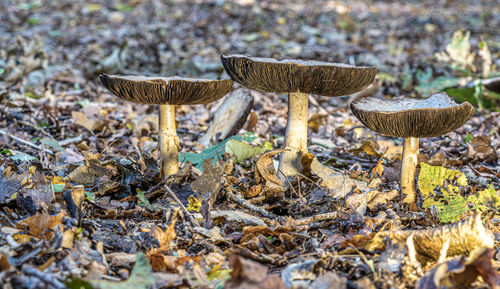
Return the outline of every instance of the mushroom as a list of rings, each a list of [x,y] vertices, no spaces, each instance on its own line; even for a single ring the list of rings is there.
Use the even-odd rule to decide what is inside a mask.
[[[350,107],[355,116],[366,126],[372,130],[388,136],[404,137],[401,173],[401,192],[406,195],[404,202],[410,204],[411,208],[415,208],[415,175],[419,145],[419,138],[440,136],[460,127],[471,118],[474,112],[474,108],[468,101],[458,105],[445,93],[439,93],[425,99],[408,98],[380,99],[372,97],[361,98],[351,102]]]
[[[159,143],[161,159],[161,178],[178,173],[178,151],[180,147],[176,131],[175,114],[175,105],[183,105],[206,104],[213,102],[221,98],[231,89],[233,83],[232,79],[216,80],[170,77],[118,76],[112,75],[101,75],[100,78],[102,84],[111,92],[122,99],[136,103],[149,104],[155,104],[160,106],[159,117]]]
[[[486,79],[482,80],[482,84],[488,89],[496,93],[500,93],[500,77],[496,77],[494,78]]]
[[[288,116],[285,139],[285,149],[280,158],[279,170],[287,177],[292,177],[301,171],[300,156],[307,151],[308,95],[313,94],[332,97],[350,94],[358,91],[368,86],[374,80],[376,73],[376,67],[357,67],[344,64],[332,63],[310,60],[302,60],[292,59],[278,60],[270,58],[258,58],[241,55],[221,55],[223,66],[231,78],[246,87],[265,92],[288,93]]]

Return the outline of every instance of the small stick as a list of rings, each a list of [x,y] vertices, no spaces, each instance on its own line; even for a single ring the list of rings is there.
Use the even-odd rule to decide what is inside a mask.
[[[54,152],[50,150],[43,148],[31,142],[20,138],[10,134],[3,130],[0,130],[0,134],[2,134],[9,137],[14,140],[31,147],[39,150],[43,150],[50,154],[54,155]]]
[[[172,196],[179,205],[186,215],[191,223],[196,227],[200,227],[200,225],[197,220],[196,220],[182,203],[176,195],[170,188],[167,184],[164,184],[164,186],[169,194]]]
[[[50,287],[60,288],[62,289],[67,287],[64,284],[58,280],[51,274],[45,273],[33,267],[26,265],[22,267],[23,272],[28,275],[33,276],[40,280],[49,285],[51,285]]]
[[[65,146],[73,143],[77,143],[82,141],[88,137],[87,133],[82,133],[81,135],[71,138],[69,138],[59,141],[59,145],[61,146]]]
[[[231,192],[232,191],[226,190],[225,189],[226,196],[230,199],[236,202],[240,205],[250,210],[258,213],[265,217],[271,219],[276,220],[279,218],[275,214],[271,213],[262,208],[256,206],[251,203],[243,198],[240,194]]]
[[[184,134],[190,134],[196,136],[202,136],[203,134],[198,132],[190,131],[183,129],[176,129],[177,133]]]
[[[299,226],[307,225],[312,222],[323,221],[327,220],[331,220],[338,217],[338,213],[336,212],[326,212],[328,213],[324,213],[296,220],[296,224]]]
[[[143,173],[145,168],[146,170],[146,166],[144,160],[140,151],[133,137],[131,137],[130,140],[135,150],[138,155],[140,164],[142,168],[142,171]]]

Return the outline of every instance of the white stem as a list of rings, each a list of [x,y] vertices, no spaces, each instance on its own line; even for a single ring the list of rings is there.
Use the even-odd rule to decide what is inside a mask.
[[[177,174],[178,170],[178,159],[179,141],[177,136],[175,118],[175,105],[162,104],[164,105],[160,105],[159,120],[159,143],[161,159],[161,178],[172,175]]]
[[[415,201],[416,197],[415,188],[415,174],[416,170],[419,147],[419,139],[411,137],[404,139],[401,172],[401,189],[402,193],[406,195],[404,202],[409,204],[413,209],[415,206]]]
[[[296,92],[297,93],[289,93],[288,100],[288,118],[285,139],[285,148],[287,151],[283,152],[281,156],[278,175],[280,180],[284,180],[282,173],[287,177],[293,177],[298,173],[302,173],[301,158],[302,153],[307,153],[307,134],[308,112],[308,94]]]

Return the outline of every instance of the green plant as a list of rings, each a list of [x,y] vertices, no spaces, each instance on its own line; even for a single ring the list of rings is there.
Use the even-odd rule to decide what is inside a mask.
[[[435,56],[438,62],[448,65],[451,70],[451,75],[441,75],[433,78],[433,70],[430,66],[425,70],[417,70],[415,74],[415,78],[418,83],[416,87],[417,92],[423,95],[428,95],[442,91],[453,97],[456,101],[461,102],[467,101],[480,108],[494,109],[500,101],[500,95],[484,89],[481,79],[493,77],[500,74],[493,62],[487,43],[484,41],[479,42],[477,49],[472,48],[470,42],[470,31],[455,31],[450,42],[446,47],[444,51],[436,53]]]

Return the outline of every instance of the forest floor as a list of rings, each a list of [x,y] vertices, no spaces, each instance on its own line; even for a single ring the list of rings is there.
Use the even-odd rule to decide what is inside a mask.
[[[260,1],[250,0],[216,1],[104,0],[82,1],[3,0],[0,4],[0,249],[0,283],[3,288],[448,288],[439,283],[472,288],[500,288],[500,95],[487,90],[480,80],[500,75],[500,7],[496,0],[486,1]],[[378,67],[376,82],[367,93],[380,98],[405,96],[424,97],[444,90],[458,102],[469,101],[477,108],[474,115],[465,125],[443,136],[421,139],[417,173],[418,195],[415,209],[405,204],[399,190],[402,139],[383,136],[364,127],[349,110],[351,96],[333,97],[310,96],[309,113],[309,160],[316,156],[306,173],[275,191],[268,187],[274,173],[257,169],[257,162],[272,166],[279,160],[272,150],[282,148],[287,118],[286,95],[249,90],[236,83],[229,94],[242,93],[254,99],[250,114],[231,142],[212,142],[211,150],[198,143],[224,99],[208,105],[176,107],[182,162],[179,174],[161,181],[159,166],[157,107],[122,101],[100,85],[99,74],[182,76],[215,79],[228,78],[220,62],[220,54],[240,54],[263,57],[309,59]],[[358,182],[358,187],[347,190],[335,186],[340,177]]]

